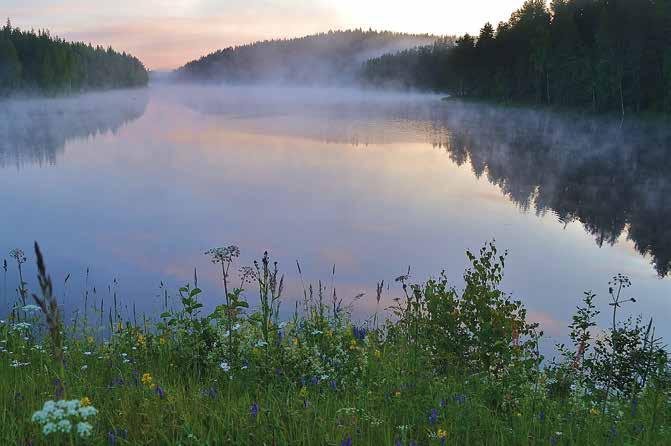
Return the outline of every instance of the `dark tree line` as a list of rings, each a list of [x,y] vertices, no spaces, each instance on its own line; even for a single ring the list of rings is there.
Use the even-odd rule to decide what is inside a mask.
[[[671,112],[671,0],[552,0],[548,6],[544,0],[528,0],[509,19],[495,27],[487,23],[477,36],[463,35],[452,47],[440,48],[432,47],[386,56],[366,62],[363,76],[369,82],[380,84],[398,81],[407,86],[448,92],[454,95],[487,98],[510,102],[521,102],[576,107],[598,111],[638,112],[642,111]]]
[[[220,50],[190,62],[177,70],[176,74],[181,80],[222,81],[238,83],[275,82],[297,84],[311,83],[316,84],[350,83],[358,78],[361,64],[370,58],[412,47],[430,44],[436,40],[436,36],[426,35],[414,35],[390,32],[366,31],[356,29],[344,31],[333,31],[292,39],[269,40]]]
[[[91,89],[142,86],[148,83],[148,74],[144,66],[137,58],[125,53],[119,53],[110,48],[96,47],[82,43],[69,43],[50,35],[48,31],[24,31],[12,27],[9,21],[0,31],[0,95],[6,95],[14,91],[35,89],[48,93],[77,91]]]

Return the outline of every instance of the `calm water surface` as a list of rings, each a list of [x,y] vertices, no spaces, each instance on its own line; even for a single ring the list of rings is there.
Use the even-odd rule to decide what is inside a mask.
[[[30,287],[35,287],[32,241],[39,240],[65,307],[80,307],[89,267],[88,285],[97,302],[116,293],[123,310],[155,314],[161,309],[163,288],[171,293],[192,279],[195,267],[209,306],[221,300],[217,271],[202,252],[212,247],[235,244],[243,250],[240,265],[248,264],[268,249],[287,275],[286,312],[301,293],[295,260],[301,263],[305,282],[322,279],[347,301],[361,292],[367,293],[353,308],[362,317],[374,310],[376,280],[392,284],[382,297],[387,305],[400,293],[392,280],[410,267],[416,281],[445,270],[458,287],[466,264],[465,249],[476,250],[486,241],[494,238],[498,247],[510,251],[503,288],[526,303],[533,319],[542,322],[549,335],[561,336],[584,290],[594,289],[605,308],[609,278],[620,271],[632,278],[630,293],[640,301],[629,310],[655,316],[665,336],[671,335],[662,322],[671,314],[671,282],[665,278],[671,267],[671,133],[663,127],[443,102],[437,96],[364,94],[349,90],[208,88],[156,86],[147,90],[93,94],[76,98],[0,103],[0,260],[13,248],[22,248],[30,256],[26,274]],[[10,262],[2,303],[15,300],[17,276]]]

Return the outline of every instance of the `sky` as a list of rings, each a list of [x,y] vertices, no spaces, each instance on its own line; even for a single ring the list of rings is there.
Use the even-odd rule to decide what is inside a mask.
[[[24,29],[49,29],[51,33],[66,39],[108,46],[138,56],[149,69],[162,70],[176,68],[191,60],[218,49],[265,39],[300,36],[335,29],[361,28],[416,33],[450,34],[476,33],[485,22],[489,21],[495,24],[506,19],[524,0],[269,0],[118,0],[110,1],[88,0],[0,0],[0,14],[9,17],[14,25]]]

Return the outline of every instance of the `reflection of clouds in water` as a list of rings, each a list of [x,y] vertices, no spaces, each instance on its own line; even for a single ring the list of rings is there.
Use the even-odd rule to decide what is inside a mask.
[[[101,288],[113,277],[120,277],[119,299],[153,315],[160,305],[158,283],[163,279],[171,296],[197,272],[207,306],[222,302],[219,273],[202,253],[211,247],[236,243],[244,251],[240,264],[248,265],[268,248],[287,276],[284,311],[289,314],[302,295],[295,260],[300,260],[306,282],[330,281],[331,266],[336,263],[336,289],[345,301],[362,292],[367,294],[354,307],[356,317],[367,317],[375,308],[375,282],[384,279],[392,288],[383,295],[383,308],[402,293],[392,279],[412,265],[413,280],[421,281],[445,267],[458,288],[466,260],[463,249],[477,250],[483,241],[496,237],[500,247],[512,250],[504,288],[528,304],[552,328],[561,332],[567,321],[584,288],[604,286],[613,272],[640,273],[634,287],[649,298],[640,311],[665,311],[665,282],[658,281],[644,257],[630,258],[638,246],[621,232],[616,249],[599,249],[592,241],[597,232],[623,220],[625,230],[632,217],[646,209],[664,209],[665,167],[663,131],[622,135],[607,122],[460,104],[439,102],[435,96],[398,96],[342,97],[332,91],[302,103],[307,94],[272,98],[267,108],[259,92],[253,104],[236,110],[244,95],[223,100],[214,92],[208,104],[205,92],[151,89],[151,100],[143,117],[120,132],[67,143],[67,155],[54,169],[5,170],[1,184],[25,183],[16,193],[0,189],[10,219],[26,221],[0,234],[1,248],[28,247],[33,238],[50,242],[44,246],[55,278],[70,272],[77,278],[89,263]],[[46,174],[45,187],[38,188],[35,181]],[[215,113],[202,111],[221,100]],[[185,108],[184,97],[195,102]],[[558,218],[570,223],[565,230]]]
[[[56,164],[58,157],[62,156],[66,142],[77,139],[85,139],[109,132],[115,133],[125,124],[142,116],[148,103],[148,93],[142,90],[95,93],[65,98],[45,99],[41,98],[0,101],[0,168],[11,166],[21,167],[28,164]]]

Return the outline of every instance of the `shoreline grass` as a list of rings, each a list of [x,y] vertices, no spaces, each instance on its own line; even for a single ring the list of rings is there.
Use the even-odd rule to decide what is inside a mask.
[[[46,266],[36,245],[42,293],[33,296],[39,306],[21,303],[7,321],[0,322],[0,444],[191,445],[466,445],[671,444],[671,378],[666,350],[654,336],[651,324],[617,319],[617,310],[627,301],[619,296],[629,281],[616,275],[612,287],[613,327],[595,334],[594,316],[598,313],[588,292],[570,327],[572,345],[560,346],[561,360],[545,363],[537,348],[543,328],[527,321],[524,305],[499,290],[506,258],[490,243],[477,254],[467,253],[471,266],[464,272],[465,289],[456,291],[443,276],[415,285],[407,275],[397,278],[400,294],[385,321],[377,312],[366,324],[355,324],[337,296],[327,296],[322,286],[308,286],[291,320],[279,321],[283,276],[267,254],[252,267],[243,268],[238,289],[233,287],[232,267],[240,253],[237,247],[218,248],[207,253],[221,270],[226,299],[211,313],[205,315],[197,282],[180,288],[181,309],[165,311],[154,325],[110,316],[112,331],[101,337],[102,319],[65,327],[50,287]],[[50,400],[77,407],[71,414],[40,410]],[[259,308],[250,308],[246,295],[259,293]],[[77,410],[95,413],[84,418]]]

